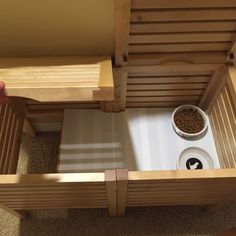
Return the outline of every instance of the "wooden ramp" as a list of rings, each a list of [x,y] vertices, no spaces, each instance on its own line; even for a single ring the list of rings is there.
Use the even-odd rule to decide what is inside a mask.
[[[52,57],[47,58],[0,58],[0,80],[5,82],[6,86],[6,94],[9,96],[28,98],[42,102],[67,101],[109,101],[113,100],[114,96],[113,80],[111,59],[108,57],[62,57],[58,58]]]

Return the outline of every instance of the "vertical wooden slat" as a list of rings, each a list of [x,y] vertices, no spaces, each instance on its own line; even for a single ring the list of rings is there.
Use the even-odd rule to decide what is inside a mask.
[[[115,0],[114,2],[115,22],[115,63],[118,67],[119,66],[127,64],[128,56],[128,50],[129,36],[130,20],[131,4],[131,0]]]
[[[107,195],[108,207],[109,215],[112,216],[116,216],[117,214],[117,210],[116,193],[117,189],[116,184],[116,171],[114,170],[105,170],[105,177],[106,187]]]
[[[116,170],[117,172],[117,215],[120,216],[124,215],[125,213],[126,204],[126,200],[128,184],[128,170],[126,169],[118,169]]]
[[[24,121],[25,120],[21,117],[20,116],[17,120],[17,125],[14,136],[14,145],[12,147],[12,151],[10,160],[9,169],[8,173],[11,174],[16,173],[17,166],[18,162],[20,146],[22,133]]]

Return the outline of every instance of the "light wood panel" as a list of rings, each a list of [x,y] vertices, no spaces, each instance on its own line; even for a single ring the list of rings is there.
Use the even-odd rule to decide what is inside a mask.
[[[111,215],[116,215],[116,203],[115,198],[116,190],[115,192],[116,184],[116,172],[111,170],[104,173],[56,174],[15,175],[0,175],[0,202],[11,209],[19,209],[64,208],[108,208]]]
[[[22,130],[23,129],[24,117],[23,117],[17,112],[16,111],[10,102],[9,104],[3,105],[0,106],[0,174],[3,174],[16,173],[20,145]]]
[[[90,57],[92,58],[83,57],[75,58],[65,58],[61,59],[53,58],[42,58],[20,59],[14,58],[10,59],[0,58],[0,80],[4,81],[6,85],[6,94],[9,96],[23,97],[41,101],[95,101],[112,100],[114,96],[112,69],[111,61],[109,57]]]
[[[131,171],[127,172],[127,179],[128,183],[126,186],[127,188],[122,190],[122,192],[126,192],[125,201],[125,207],[147,206],[174,205],[216,204],[224,202],[231,201],[235,198],[236,194],[234,187],[236,183],[236,174],[234,169],[229,169],[227,170],[211,170],[189,171]],[[124,207],[122,202],[120,207]],[[117,178],[118,180],[119,173],[118,174]],[[119,201],[118,203],[118,207],[119,209]],[[119,188],[118,193],[119,195]]]

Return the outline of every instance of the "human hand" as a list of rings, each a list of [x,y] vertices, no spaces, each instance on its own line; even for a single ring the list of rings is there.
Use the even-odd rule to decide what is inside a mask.
[[[4,93],[5,88],[5,84],[4,83],[0,81],[0,104],[4,104],[8,102],[9,100],[9,98],[5,96],[5,91]]]

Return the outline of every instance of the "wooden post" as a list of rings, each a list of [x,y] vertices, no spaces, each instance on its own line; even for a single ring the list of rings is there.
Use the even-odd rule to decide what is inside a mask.
[[[117,214],[117,209],[116,194],[117,190],[116,181],[116,171],[114,170],[105,170],[105,177],[106,187],[108,203],[108,207],[109,215],[112,216],[116,216]]]
[[[128,73],[120,68],[114,68],[113,72],[114,82],[114,91],[115,95],[114,97],[114,101],[108,102],[102,102],[101,107],[102,110],[106,112],[117,112],[124,111],[126,107],[127,86],[127,81]]]
[[[24,118],[24,131],[30,135],[32,137],[37,137],[36,132],[33,126],[33,125],[28,117],[27,117],[29,113],[27,108],[26,106],[20,98],[11,98],[12,104],[17,112],[20,113],[18,114]]]
[[[116,170],[117,176],[117,216],[121,216],[125,214],[126,202],[127,191],[128,183],[128,170],[126,169],[118,169]]]
[[[209,107],[215,100],[217,98],[220,91],[224,85],[226,80],[226,73],[227,71],[225,65],[217,70],[216,71],[213,75],[202,97],[202,98],[199,103],[198,106],[204,109],[205,110],[207,110]]]
[[[10,208],[2,203],[0,203],[0,208],[9,213],[10,214],[11,214],[17,217],[17,218],[24,219],[27,217],[27,212],[25,211],[21,211],[23,212],[16,211]]]
[[[129,38],[130,26],[131,6],[131,0],[115,0],[114,2],[115,22],[115,62],[116,66],[120,66],[125,65],[128,63],[128,54]]]

